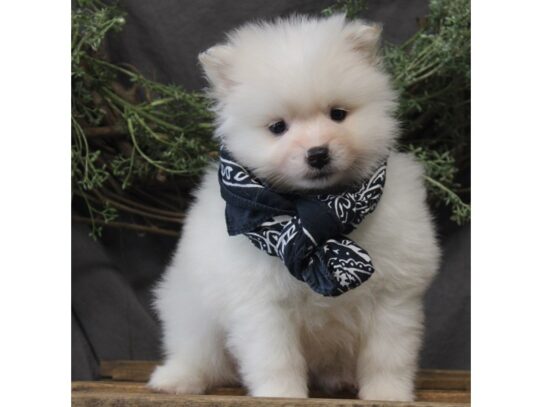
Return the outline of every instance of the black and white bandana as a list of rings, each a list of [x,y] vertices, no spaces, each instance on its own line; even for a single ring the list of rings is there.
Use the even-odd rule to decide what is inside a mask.
[[[256,247],[270,255],[279,257],[293,276],[309,285],[312,290],[325,296],[337,296],[360,285],[373,274],[374,268],[369,254],[352,240],[344,236],[352,231],[369,214],[373,212],[383,192],[386,172],[386,162],[383,162],[369,178],[350,190],[336,194],[303,196],[276,192],[263,184],[246,169],[235,161],[223,147],[220,156],[219,179],[221,194],[226,203],[226,222],[229,235],[245,234]]]

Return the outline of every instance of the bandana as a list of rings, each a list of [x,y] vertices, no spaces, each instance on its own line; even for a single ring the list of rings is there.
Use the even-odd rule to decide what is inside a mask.
[[[381,163],[370,177],[348,190],[337,194],[307,195],[286,194],[276,192],[256,178],[246,169],[235,161],[229,153],[222,147],[220,156],[219,179],[221,194],[226,203],[225,219],[229,236],[244,234],[257,248],[281,259],[289,271],[295,278],[308,284],[311,289],[324,296],[337,296],[360,285],[373,274],[374,268],[369,254],[352,240],[344,236],[354,230],[368,214],[374,211],[383,191],[386,171],[386,162]]]

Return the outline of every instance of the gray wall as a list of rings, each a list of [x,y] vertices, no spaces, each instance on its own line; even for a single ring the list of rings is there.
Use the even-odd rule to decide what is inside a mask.
[[[111,57],[118,62],[130,62],[149,77],[162,82],[181,84],[189,89],[200,89],[205,85],[197,64],[197,54],[225,38],[224,33],[248,21],[256,19],[266,19],[298,13],[315,15],[328,6],[334,4],[334,0],[196,0],[125,0],[120,2],[128,13],[127,24],[121,35],[115,36],[111,42]],[[368,9],[364,16],[368,19],[384,23],[384,40],[396,43],[402,42],[416,31],[416,17],[425,15],[427,11],[427,0],[379,0],[367,2]]]

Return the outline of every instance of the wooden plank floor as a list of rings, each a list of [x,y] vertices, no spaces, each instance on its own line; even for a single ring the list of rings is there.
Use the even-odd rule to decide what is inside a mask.
[[[274,406],[278,407],[295,406],[370,407],[462,407],[470,405],[470,373],[466,371],[423,370],[419,372],[416,383],[417,402],[390,402],[357,400],[355,394],[346,392],[330,395],[317,391],[311,391],[310,399],[264,398],[248,397],[242,387],[217,388],[204,395],[175,395],[156,393],[147,388],[145,384],[157,363],[148,361],[107,361],[101,363],[101,373],[103,380],[72,382],[72,406],[114,407],[157,406],[161,407],[188,406],[224,406],[228,407],[241,406]]]

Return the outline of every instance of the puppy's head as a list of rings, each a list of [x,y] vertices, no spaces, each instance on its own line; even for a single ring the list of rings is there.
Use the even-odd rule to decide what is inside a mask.
[[[248,24],[231,33],[226,43],[214,46],[199,56],[210,85],[210,93],[216,102],[217,134],[221,141],[239,162],[277,189],[290,191],[323,190],[349,184],[370,174],[376,164],[386,156],[395,138],[397,125],[392,116],[395,105],[395,96],[390,87],[388,77],[379,67],[377,55],[380,28],[357,21],[347,23],[342,15],[324,19],[312,19],[296,17],[271,23]]]

